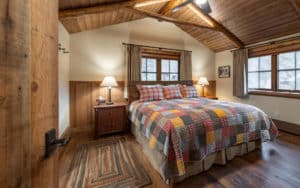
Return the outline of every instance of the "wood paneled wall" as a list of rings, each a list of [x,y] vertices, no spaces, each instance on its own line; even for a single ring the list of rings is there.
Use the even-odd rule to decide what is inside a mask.
[[[35,188],[36,187],[51,188],[58,187],[57,162],[58,152],[54,152],[50,158],[44,160],[45,148],[45,133],[52,128],[58,129],[58,10],[58,0],[31,0],[31,36],[30,67],[31,75],[30,79],[31,87],[31,140],[30,144],[31,150],[31,187]]]
[[[92,131],[94,127],[94,112],[93,107],[96,103],[96,99],[100,96],[107,97],[107,88],[100,87],[101,82],[89,81],[70,81],[70,122],[71,128],[73,132],[86,131]],[[124,95],[124,84],[123,80],[118,82],[118,87],[112,89],[112,98],[113,102],[125,102]],[[210,85],[205,88],[205,96],[215,96],[216,92],[216,81],[209,81]],[[197,85],[196,86],[200,95],[202,94],[201,86]]]
[[[70,122],[71,128],[73,132],[82,131],[92,131],[94,123],[94,113],[93,106],[96,105],[96,99],[100,96],[107,97],[107,88],[100,87],[101,82],[91,81],[71,81],[70,84]],[[124,95],[124,84],[123,80],[118,82],[118,87],[112,89],[112,102],[125,102]]]
[[[0,168],[0,187],[9,188],[21,187],[20,188],[30,187],[30,155],[29,151],[30,111],[30,90],[29,79],[30,71],[29,67],[30,21],[30,0],[24,0],[20,1],[16,0],[1,0],[0,3],[0,84]]]

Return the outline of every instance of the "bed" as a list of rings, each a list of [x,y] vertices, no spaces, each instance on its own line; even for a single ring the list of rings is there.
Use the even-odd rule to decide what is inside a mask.
[[[137,141],[142,145],[144,152],[153,166],[167,183],[179,182],[188,177],[199,173],[208,169],[214,164],[224,164],[238,155],[240,156],[261,147],[261,143],[270,140],[274,140],[278,134],[278,130],[272,121],[262,110],[250,105],[206,99],[201,97],[144,102],[138,102],[138,92],[136,89],[136,85],[142,82],[131,82],[129,85],[129,98],[130,102],[129,111],[129,117],[132,123],[131,130],[135,136]],[[181,81],[177,82],[162,82],[158,84],[181,84],[192,85],[193,81]],[[146,84],[154,84],[150,82]]]

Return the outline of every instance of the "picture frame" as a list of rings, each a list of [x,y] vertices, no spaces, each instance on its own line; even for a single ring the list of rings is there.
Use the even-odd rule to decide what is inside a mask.
[[[230,78],[230,66],[228,65],[224,66],[219,66],[218,69],[218,77],[221,78]]]

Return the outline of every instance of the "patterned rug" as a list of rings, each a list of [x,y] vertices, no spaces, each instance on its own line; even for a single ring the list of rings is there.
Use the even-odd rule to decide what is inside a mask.
[[[78,149],[77,153],[74,157],[69,168],[70,176],[67,182],[67,187],[78,188],[103,188],[101,187],[109,188],[142,187],[151,183],[151,180],[143,167],[135,155],[132,147],[128,142],[126,137],[113,137],[106,139],[101,139],[91,143],[84,145]]]

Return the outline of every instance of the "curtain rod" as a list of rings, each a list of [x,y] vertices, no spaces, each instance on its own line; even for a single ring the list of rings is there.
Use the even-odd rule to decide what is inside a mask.
[[[261,47],[265,46],[279,43],[288,41],[298,39],[300,39],[300,35],[298,36],[296,36],[288,38],[276,40],[276,39],[274,40],[259,44],[249,45],[244,48],[246,48],[250,49],[254,48]],[[234,49],[232,50],[230,51],[232,52],[236,50],[238,49]]]
[[[179,51],[192,52],[192,51],[177,49],[170,48],[158,47],[153,46],[141,45],[134,44],[128,43],[124,43],[124,42],[121,44],[126,45],[133,45],[143,47],[149,48],[162,49],[166,50]]]

